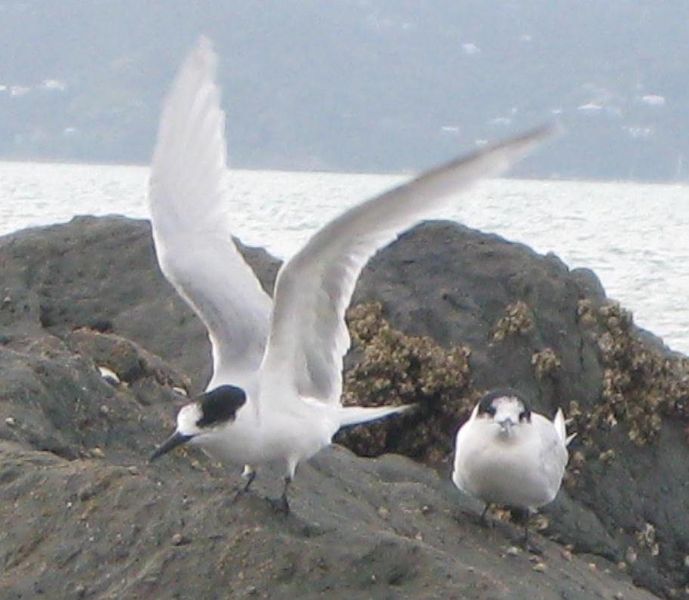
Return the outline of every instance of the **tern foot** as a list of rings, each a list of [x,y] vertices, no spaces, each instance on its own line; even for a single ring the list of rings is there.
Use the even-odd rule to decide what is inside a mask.
[[[466,523],[464,522],[475,520],[475,514],[471,512],[459,509],[451,510],[451,516],[456,522],[461,523]]]
[[[528,525],[528,516],[524,524],[524,525],[523,535],[519,536],[518,540],[525,552],[530,553],[536,555],[541,555],[544,553],[544,549],[539,546],[532,540],[532,535],[531,537]]]
[[[268,499],[269,502],[276,512],[279,512],[286,516],[290,513],[290,509],[289,504],[287,498],[288,490],[290,486],[292,479],[292,473],[284,477],[284,486],[282,496],[278,499]]]
[[[234,492],[231,497],[230,502],[231,504],[235,504],[242,498],[247,495],[248,491],[245,487],[246,486],[242,486],[237,489]]]
[[[266,499],[275,512],[282,514],[285,516],[289,515],[290,511],[289,504],[285,495],[284,495],[277,499],[271,498]]]
[[[465,510],[456,510],[451,513],[451,517],[458,523],[464,524],[465,523],[471,523],[487,529],[495,529],[496,525],[496,521],[491,518],[477,515],[475,511]]]
[[[483,527],[492,529],[495,528],[495,521],[487,516],[487,509],[484,509],[480,516],[472,509],[465,509],[457,508],[452,510],[451,515],[452,518],[459,523],[463,523],[470,522],[479,525]]]
[[[242,476],[247,478],[246,484],[238,488],[233,495],[231,500],[232,504],[236,503],[237,501],[248,493],[252,484],[256,477],[256,471],[247,466],[245,466]]]
[[[515,523],[522,524],[524,528],[520,541],[522,548],[527,552],[537,555],[542,555],[545,551],[533,542],[529,534],[529,522],[531,514],[531,511],[527,509],[517,508],[511,508],[511,513],[512,519]]]
[[[530,541],[525,543],[524,548],[526,552],[539,556],[544,555],[544,549],[541,547]]]
[[[539,556],[544,554],[544,549],[538,545],[527,535],[526,536],[522,535],[516,540],[525,552]]]

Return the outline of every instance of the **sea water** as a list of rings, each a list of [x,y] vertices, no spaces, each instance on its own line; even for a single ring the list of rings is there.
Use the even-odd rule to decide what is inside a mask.
[[[571,267],[589,267],[597,273],[609,295],[634,312],[636,323],[660,336],[672,348],[689,354],[689,187],[680,185],[499,179],[486,181],[452,201],[449,208],[434,216],[458,220],[466,225],[524,243],[542,253],[553,252]],[[322,225],[348,207],[408,178],[402,175],[376,175],[239,170],[227,173],[228,205],[232,215],[233,232],[247,244],[262,246],[282,258],[289,257]],[[146,195],[148,168],[137,166],[88,165],[0,162],[0,234],[28,227],[63,222],[82,214],[117,214],[147,218]]]

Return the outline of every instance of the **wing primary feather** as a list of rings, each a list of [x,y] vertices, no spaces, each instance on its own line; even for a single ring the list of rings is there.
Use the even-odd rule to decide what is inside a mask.
[[[344,318],[357,278],[368,259],[379,249],[394,240],[398,235],[447,202],[449,197],[480,179],[498,174],[526,154],[554,132],[549,125],[491,146],[427,172],[409,182],[384,193],[349,210],[318,231],[309,241],[279,272],[275,287],[271,329],[260,375],[262,390],[271,388],[276,392],[265,396],[282,397],[281,391],[287,386],[297,389],[298,394],[328,403],[339,403],[342,385],[342,360],[350,342]]]
[[[202,37],[183,63],[165,100],[151,167],[148,195],[154,242],[159,264],[164,275],[203,321],[208,331],[213,353],[213,376],[208,386],[212,388],[223,383],[246,386],[255,380],[267,339],[272,303],[232,240],[229,210],[225,195],[225,179],[227,171],[227,150],[224,137],[225,115],[220,106],[220,93],[215,81],[217,59],[209,41]]]

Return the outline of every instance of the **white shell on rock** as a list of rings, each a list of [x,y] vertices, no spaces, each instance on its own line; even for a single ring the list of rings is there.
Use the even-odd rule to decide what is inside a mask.
[[[121,381],[118,375],[113,371],[107,367],[103,366],[97,366],[99,372],[101,376],[105,381],[114,386],[120,385]]]

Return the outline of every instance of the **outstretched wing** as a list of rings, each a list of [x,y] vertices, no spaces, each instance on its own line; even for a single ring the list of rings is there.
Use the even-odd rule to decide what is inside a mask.
[[[549,133],[549,129],[541,129],[451,162],[351,209],[325,226],[279,272],[275,288],[271,330],[260,375],[262,405],[265,398],[291,397],[283,392],[288,389],[295,390],[301,396],[328,403],[339,403],[342,385],[342,358],[351,344],[344,318],[357,279],[364,265],[373,254],[448,200],[452,194],[468,186],[480,178],[497,174],[528,152]]]
[[[269,328],[271,300],[233,243],[223,187],[226,170],[226,146],[224,136],[224,114],[219,105],[219,92],[215,82],[216,57],[208,41],[203,37],[183,64],[165,101],[152,162],[149,187],[149,201],[154,241],[160,267],[166,277],[206,325],[213,350],[213,376],[209,388],[222,383],[231,383],[241,386],[254,377],[262,358]]]

